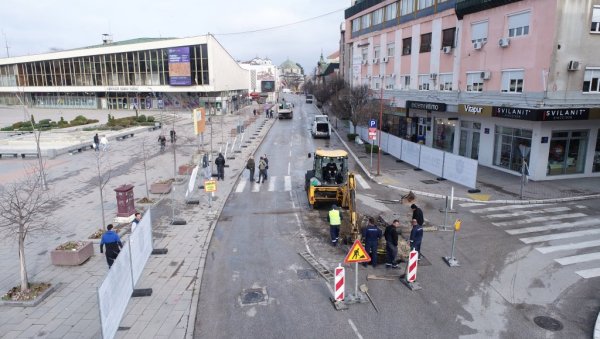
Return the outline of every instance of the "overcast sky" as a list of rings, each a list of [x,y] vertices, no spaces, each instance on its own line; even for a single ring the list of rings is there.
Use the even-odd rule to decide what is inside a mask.
[[[143,37],[187,37],[212,33],[235,59],[244,61],[257,57],[269,57],[277,66],[288,58],[298,63],[307,71],[313,69],[322,51],[325,57],[338,49],[340,25],[343,21],[343,10],[350,6],[350,0],[256,0],[252,1],[232,0],[177,0],[173,1],[157,0],[115,0],[93,1],[69,0],[1,0],[0,23],[0,58],[8,55],[4,44],[8,43],[10,56],[17,56],[42,53],[57,49],[72,49],[101,43],[103,33],[112,33],[114,41]],[[289,24],[312,18],[316,19],[271,30],[242,34],[226,34],[231,33],[252,31]]]

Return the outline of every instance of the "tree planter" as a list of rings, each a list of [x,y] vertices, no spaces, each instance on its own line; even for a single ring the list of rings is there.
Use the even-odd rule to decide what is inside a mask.
[[[178,169],[178,174],[181,175],[187,175],[191,174],[195,166],[196,165],[185,164],[187,165],[180,165]]]
[[[156,194],[165,194],[170,192],[172,187],[172,182],[167,182],[169,183],[155,183],[151,184],[150,191],[151,193]]]
[[[56,249],[51,251],[51,261],[53,265],[62,266],[73,266],[80,265],[90,258],[94,254],[93,243],[88,241],[84,241],[82,246],[72,250],[68,250]]]

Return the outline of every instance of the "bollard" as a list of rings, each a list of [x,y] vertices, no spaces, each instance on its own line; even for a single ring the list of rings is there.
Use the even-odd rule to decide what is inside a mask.
[[[410,252],[406,270],[405,279],[400,279],[409,289],[413,290],[420,290],[421,287],[416,281],[418,262],[419,253],[414,249]]]
[[[339,264],[335,269],[335,280],[334,284],[335,294],[335,300],[336,302],[343,301],[344,299],[345,283],[345,269]]]

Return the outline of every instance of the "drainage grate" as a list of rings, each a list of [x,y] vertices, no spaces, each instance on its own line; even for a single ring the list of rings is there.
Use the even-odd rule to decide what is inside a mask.
[[[420,181],[426,184],[436,184],[439,182],[435,180],[422,180]]]
[[[297,275],[299,279],[304,280],[315,279],[317,276],[317,272],[312,269],[300,269],[298,270],[297,271]]]
[[[253,288],[251,289],[247,289],[243,290],[240,296],[241,304],[244,305],[251,305],[263,303],[267,300],[267,296],[265,288]]]
[[[540,327],[547,330],[552,331],[559,331],[563,329],[563,326],[561,322],[556,319],[546,316],[538,316],[534,318],[534,323]]]

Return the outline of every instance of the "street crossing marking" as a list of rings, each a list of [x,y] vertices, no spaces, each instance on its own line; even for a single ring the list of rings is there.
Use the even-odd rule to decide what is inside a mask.
[[[596,277],[600,276],[600,268],[592,268],[594,269],[590,269],[577,271],[575,273],[579,275],[584,279]]]
[[[545,231],[558,229],[569,228],[573,228],[583,226],[583,227],[588,226],[592,226],[598,224],[598,219],[585,219],[578,221],[574,222],[553,224],[541,226],[530,227],[506,230],[507,234],[513,235],[529,233]]]
[[[555,259],[555,261],[562,265],[567,265],[585,262],[596,260],[600,260],[600,252],[595,252],[597,253],[591,253],[587,254],[570,256],[561,258]]]
[[[521,241],[527,244],[539,242],[542,242],[554,240],[571,238],[583,236],[590,235],[600,234],[600,229],[591,229],[593,230],[578,231],[562,233],[540,236],[524,238],[520,238]]]
[[[289,176],[285,176],[284,181],[284,187],[285,191],[290,191],[292,186],[291,185],[291,177]]]
[[[486,215],[483,217],[490,218],[504,218],[520,216],[526,215],[537,214],[541,214],[551,212],[561,212],[568,211],[571,209],[568,207],[553,207],[551,208],[542,209],[531,211],[519,211],[510,213],[506,213]]]
[[[275,183],[277,179],[277,176],[271,176],[270,180],[268,180],[268,190],[269,192],[273,192],[275,189]]]
[[[371,189],[370,185],[366,182],[366,181],[360,174],[356,174],[355,177],[357,181],[363,189]]]
[[[260,185],[262,184],[257,183],[253,183],[252,186],[251,191],[254,192],[259,192],[260,190]]]
[[[562,219],[568,219],[584,217],[588,215],[581,213],[571,213],[573,214],[568,214],[549,216],[545,216],[525,219],[519,220],[500,222],[492,222],[493,225],[498,226],[504,226],[519,225],[528,224],[536,222],[548,221]]]
[[[246,185],[247,181],[246,179],[242,178],[241,179],[238,184],[236,188],[236,193],[242,193]]]
[[[561,251],[581,249],[593,247],[600,246],[600,240],[592,240],[594,241],[589,241],[576,243],[572,243],[560,245],[556,245],[540,247],[537,247],[536,250],[544,254],[556,252]]]
[[[484,205],[486,204],[480,203],[463,203],[459,205],[462,207],[474,207]]]
[[[533,207],[546,206],[550,204],[537,204],[535,205],[510,205],[494,207],[490,207],[481,209],[472,210],[471,212],[475,214],[479,214],[487,212],[500,211],[504,210],[517,209],[524,209]]]

